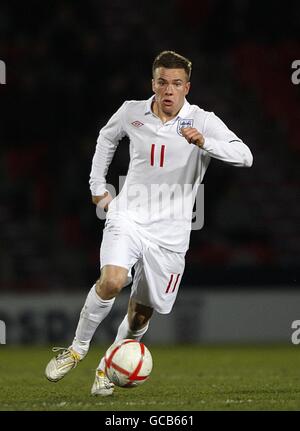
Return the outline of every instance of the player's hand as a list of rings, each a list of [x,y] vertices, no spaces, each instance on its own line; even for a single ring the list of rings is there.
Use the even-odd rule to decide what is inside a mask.
[[[98,205],[106,211],[108,210],[108,206],[109,204],[112,200],[113,199],[110,193],[109,192],[105,192],[104,195],[98,196],[92,196],[92,201],[95,205],[99,206]]]
[[[188,142],[188,143],[196,145],[201,148],[203,145],[205,141],[205,139],[203,135],[195,128],[187,127],[183,128],[181,128],[181,132],[183,136]]]

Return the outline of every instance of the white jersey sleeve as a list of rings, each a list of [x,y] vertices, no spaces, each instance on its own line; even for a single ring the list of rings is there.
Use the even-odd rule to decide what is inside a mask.
[[[93,157],[89,183],[91,192],[93,196],[98,196],[102,195],[107,191],[106,186],[106,178],[107,172],[116,150],[120,141],[126,134],[124,126],[124,118],[127,102],[124,102],[117,112],[112,116],[108,122],[100,131],[96,147],[95,153]]]
[[[205,142],[202,148],[212,157],[238,167],[251,167],[253,160],[252,154],[249,148],[223,123],[221,119],[216,116],[212,111],[207,117],[204,126],[203,134],[205,139]]]

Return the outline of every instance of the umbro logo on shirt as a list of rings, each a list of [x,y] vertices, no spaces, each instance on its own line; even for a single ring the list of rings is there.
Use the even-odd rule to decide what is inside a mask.
[[[137,120],[131,123],[131,124],[136,127],[140,127],[144,125],[145,124]]]

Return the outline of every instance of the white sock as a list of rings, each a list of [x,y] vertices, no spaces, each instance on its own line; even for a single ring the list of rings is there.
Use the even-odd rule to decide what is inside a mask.
[[[144,327],[138,330],[132,330],[129,328],[128,315],[126,314],[118,329],[117,335],[114,341],[115,342],[116,342],[123,339],[133,339],[138,341],[142,340],[141,339],[148,329],[149,325],[149,320],[147,323]],[[104,357],[103,357],[100,362],[97,368],[99,370],[104,370],[105,368],[105,364]]]
[[[83,358],[87,353],[89,348],[90,342],[96,330],[99,325],[109,313],[113,305],[115,298],[108,300],[104,300],[100,298],[95,289],[95,284],[91,289],[88,294],[84,305],[80,313],[80,317],[73,342],[71,348],[79,354]]]

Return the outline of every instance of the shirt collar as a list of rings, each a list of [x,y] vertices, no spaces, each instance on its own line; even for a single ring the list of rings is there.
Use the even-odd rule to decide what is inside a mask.
[[[148,115],[152,113],[151,108],[152,102],[154,98],[154,96],[151,96],[150,98],[146,100],[146,106],[145,115]]]
[[[177,118],[185,118],[188,114],[190,109],[190,105],[186,98],[184,99],[184,103],[182,107],[178,113],[177,116],[170,120],[171,122],[175,122],[179,119]],[[148,115],[152,113],[151,106],[155,96],[151,96],[147,101],[146,99],[146,104],[145,115]]]

